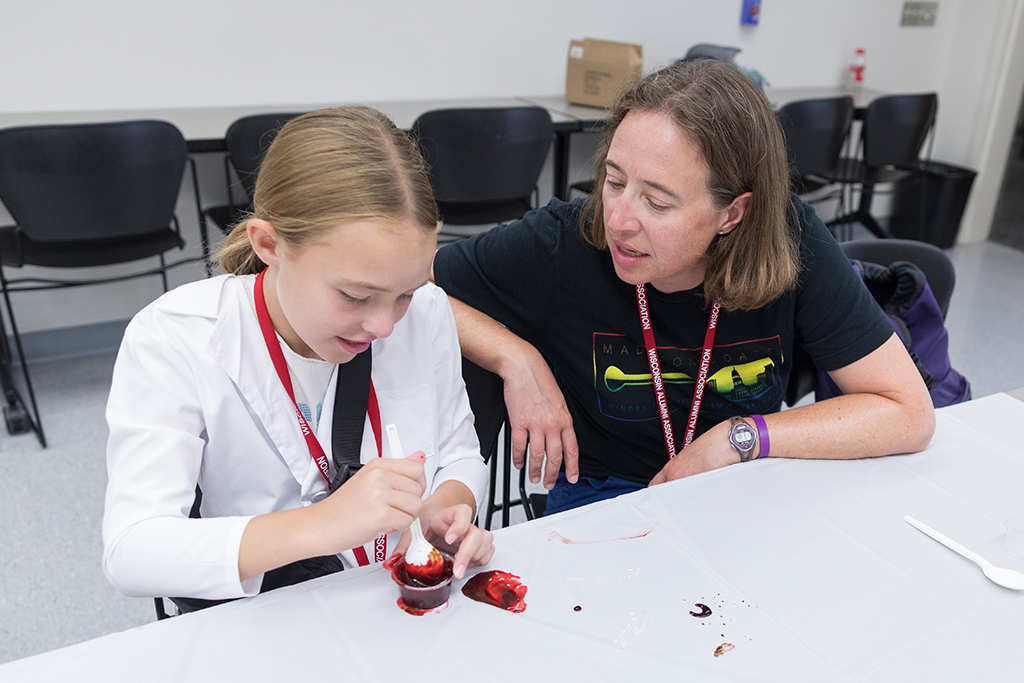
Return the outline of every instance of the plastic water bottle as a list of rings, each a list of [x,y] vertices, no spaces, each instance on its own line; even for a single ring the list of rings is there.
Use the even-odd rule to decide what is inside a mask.
[[[859,90],[863,87],[865,66],[866,62],[864,48],[857,48],[853,59],[849,66],[848,75],[848,87],[852,90]]]

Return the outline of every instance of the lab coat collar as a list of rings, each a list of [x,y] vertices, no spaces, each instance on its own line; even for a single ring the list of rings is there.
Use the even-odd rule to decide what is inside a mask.
[[[294,405],[276,373],[260,329],[252,297],[252,285],[242,279],[249,276],[227,276],[216,298],[216,323],[207,344],[208,350],[219,363],[247,403],[266,436],[285,462],[305,494],[327,487],[312,459],[296,418]],[[326,453],[330,456],[330,419],[325,419],[331,414],[333,395],[337,374],[336,368],[327,395],[317,436]]]

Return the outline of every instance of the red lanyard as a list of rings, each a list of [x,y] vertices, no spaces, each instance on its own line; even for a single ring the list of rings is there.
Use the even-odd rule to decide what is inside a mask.
[[[331,484],[328,458],[312,430],[297,405],[288,367],[267,308],[263,291],[263,280],[267,270],[263,270],[257,275],[255,283],[255,304],[260,327],[275,369],[295,408],[296,416],[311,455],[330,490]],[[379,406],[371,379],[367,410],[377,447],[378,457],[382,457],[382,433]],[[382,536],[375,541],[375,561],[384,561],[386,552],[386,537]],[[357,547],[352,550],[361,567],[370,563],[364,547]]]
[[[656,346],[644,284],[639,284],[635,287],[645,343],[667,451],[670,459],[675,458],[676,452],[674,434]],[[701,361],[683,444],[683,448],[689,445],[693,439],[708,372],[718,318],[721,306],[719,301],[715,301],[710,316],[701,357]]]

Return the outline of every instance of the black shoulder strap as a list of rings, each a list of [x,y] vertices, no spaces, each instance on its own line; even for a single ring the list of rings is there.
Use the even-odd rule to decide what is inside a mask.
[[[360,450],[367,411],[372,365],[372,348],[359,354],[349,362],[339,365],[333,413],[332,430],[332,456],[337,471],[332,485],[332,491],[336,491],[360,466]]]

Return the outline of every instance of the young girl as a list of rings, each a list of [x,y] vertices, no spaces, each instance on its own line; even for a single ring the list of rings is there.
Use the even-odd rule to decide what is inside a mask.
[[[233,229],[219,256],[226,275],[181,286],[142,310],[128,326],[114,370],[108,406],[108,486],[103,527],[105,575],[122,593],[138,596],[180,596],[213,600],[246,596],[342,569],[379,562],[408,544],[397,537],[417,516],[434,544],[455,552],[454,574],[461,578],[468,565],[486,563],[493,552],[492,535],[471,524],[487,481],[461,373],[461,358],[452,314],[443,291],[427,283],[435,247],[438,214],[424,166],[412,141],[382,114],[363,106],[314,111],[286,123],[268,150],[256,184],[253,216]],[[395,423],[409,458],[391,459],[382,428]],[[199,518],[189,518],[199,487]]]

